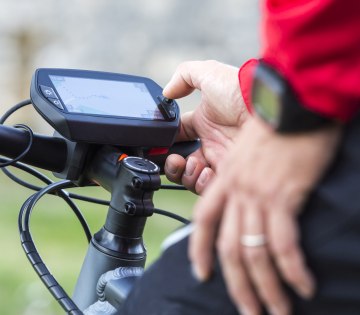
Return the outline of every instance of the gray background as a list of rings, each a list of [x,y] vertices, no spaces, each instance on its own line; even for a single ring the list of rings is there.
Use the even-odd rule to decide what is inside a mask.
[[[258,11],[258,1],[250,0],[197,0],[193,1],[169,0],[134,0],[130,1],[112,0],[0,0],[0,107],[2,111],[14,103],[28,97],[29,93],[29,85],[32,74],[37,67],[52,67],[77,68],[136,74],[150,77],[164,87],[179,62],[186,60],[216,59],[239,67],[245,59],[255,56],[258,48],[257,33]],[[184,112],[196,106],[196,97],[191,97],[180,102]]]
[[[161,85],[165,85],[180,62],[187,60],[216,59],[239,67],[246,59],[256,55],[258,48],[258,0],[196,0],[192,1],[176,0],[0,0],[0,112],[20,101],[29,97],[29,85],[34,70],[39,67],[80,68],[134,74],[150,77]],[[0,306],[0,315],[34,315],[42,314],[55,315],[63,313],[37,277],[26,260],[20,246],[17,228],[17,214],[21,205],[30,194],[29,190],[21,188],[0,173]],[[37,208],[32,224],[36,242],[44,259],[61,283],[71,292],[86,249],[81,229],[62,202],[49,198]],[[193,195],[182,193],[179,194],[160,193],[155,205],[163,209],[190,212]],[[167,219],[157,218],[150,221],[146,242],[150,248],[158,249],[160,242],[173,226]],[[51,129],[40,118],[30,106],[20,111],[10,123],[27,123],[36,131],[51,133]],[[87,204],[81,204],[81,208],[94,227],[102,223],[105,209],[97,210]],[[199,93],[178,101],[183,112],[195,107],[199,99]],[[154,255],[155,251],[148,251]]]

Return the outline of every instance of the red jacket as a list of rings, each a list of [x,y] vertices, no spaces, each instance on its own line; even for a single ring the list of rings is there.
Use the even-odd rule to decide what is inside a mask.
[[[348,121],[360,109],[360,0],[265,0],[262,10],[263,14],[262,25],[262,47],[261,58],[274,66],[289,80],[301,103],[309,109],[343,121]],[[240,84],[246,102],[249,103],[251,84],[251,73],[256,60],[251,60],[243,65],[239,73]]]

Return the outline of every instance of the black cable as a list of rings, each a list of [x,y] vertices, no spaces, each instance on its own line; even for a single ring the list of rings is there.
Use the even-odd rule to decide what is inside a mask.
[[[72,198],[83,201],[88,202],[94,203],[96,204],[108,206],[110,205],[110,201],[100,199],[86,196],[72,193],[68,193],[69,197]]]
[[[5,175],[13,181],[18,184],[31,190],[38,191],[43,187],[41,187],[37,186],[29,183],[23,180],[16,176],[12,173],[6,168],[3,168],[2,170]]]
[[[37,202],[45,195],[48,193],[61,190],[75,185],[70,181],[63,181],[61,182],[54,183],[47,186],[27,199],[23,205],[19,213],[18,224],[22,246],[28,259],[39,276],[47,288],[62,307],[68,314],[75,315],[84,315],[52,275],[40,256],[36,248],[30,232],[30,219],[32,211]]]
[[[29,126],[23,125],[19,124],[21,125],[15,125],[14,127],[19,126],[16,128],[21,128],[26,129],[29,133],[30,136],[29,143],[26,149],[16,158],[7,162],[3,163],[0,167],[6,176],[19,183],[21,180],[14,175],[9,171],[5,171],[4,167],[9,166],[14,164],[26,155],[30,149],[32,145],[33,139],[33,132]],[[5,121],[14,113],[18,110],[28,105],[31,105],[32,103],[30,99],[27,99],[15,105],[5,112],[0,119],[0,124],[4,124]],[[30,185],[32,184],[28,183],[26,184]]]
[[[23,227],[24,227],[24,229],[28,231],[29,229],[29,219],[31,215],[32,210],[34,206],[38,201],[42,197],[50,192],[58,191],[60,193],[62,188],[68,188],[74,186],[74,185],[75,184],[68,180],[64,180],[66,181],[63,181],[52,183],[43,188],[38,192],[32,195],[32,197],[27,207],[29,207],[30,211],[26,213]],[[20,211],[21,217],[22,215],[22,211]]]
[[[26,129],[29,133],[30,137],[29,143],[26,149],[16,158],[12,160],[8,159],[4,162],[4,159],[2,159],[3,162],[0,167],[4,174],[12,180],[21,185],[32,190],[39,191],[43,188],[38,186],[37,186],[23,180],[18,177],[5,168],[5,166],[14,166],[14,164],[26,155],[30,149],[32,145],[33,139],[33,134],[32,130],[28,126],[22,125],[15,125],[14,127],[18,128],[22,128]],[[80,209],[71,201],[66,199],[72,198],[104,205],[104,204],[108,206],[109,202],[93,198],[70,193],[62,191],[60,195],[67,203],[71,202],[73,211],[78,218],[82,226],[89,242],[91,238],[90,230],[87,224],[85,219],[81,213]],[[28,105],[32,105],[31,99],[27,99],[15,105],[11,108],[2,116],[0,120],[0,124],[3,124],[13,113],[22,108]],[[32,168],[22,164],[22,167],[18,167],[36,177],[42,181],[46,184],[49,184],[53,182],[41,173],[36,171]]]
[[[1,167],[8,166],[12,165],[13,161],[8,160],[6,165],[0,165],[1,169],[5,175],[18,184],[35,191],[38,191],[42,189],[42,187],[37,186],[23,180],[18,177],[5,168],[1,168]],[[15,105],[11,108],[2,116],[0,120],[0,124],[2,124],[15,112],[23,107],[27,106],[32,104],[31,100],[27,99]],[[71,198],[84,201],[98,204],[103,205],[109,205],[109,201],[99,199],[72,193],[68,193],[68,196]],[[19,160],[27,153],[31,146],[30,143],[27,150],[26,148],[26,153],[22,153],[21,156],[16,159]],[[28,128],[30,134],[31,131],[31,139],[33,134],[30,128],[26,126],[22,125],[24,128]],[[32,169],[28,167],[25,171],[29,173],[27,170]],[[33,175],[41,180],[44,180],[33,174]],[[46,181],[44,182],[48,184],[52,182]],[[36,174],[41,174],[40,172]]]
[[[180,185],[171,185],[164,184],[163,186],[162,184],[160,188],[162,189],[175,190],[187,190],[184,186]]]
[[[0,164],[0,168],[1,168],[12,165],[22,159],[29,151],[30,150],[33,143],[33,132],[30,127],[27,126],[22,124],[18,124],[13,126],[16,128],[21,128],[26,130],[29,134],[29,142],[27,146],[23,152],[20,155],[13,159],[7,162],[3,163]]]
[[[88,242],[90,242],[92,236],[91,233],[90,229],[85,219],[80,210],[73,201],[69,198],[69,193],[63,190],[56,192],[52,194],[57,195],[66,201],[71,208],[78,219],[86,235]],[[16,164],[12,166],[22,170],[37,178],[42,181],[46,184],[51,185],[49,184],[53,184],[53,181],[41,173],[34,169],[22,163],[17,162]],[[0,162],[3,161],[7,161],[10,159],[4,158],[0,158]],[[39,191],[43,189],[42,187]]]
[[[16,111],[23,107],[28,106],[26,105],[31,105],[32,103],[30,99],[27,99],[15,105],[4,113],[0,119],[0,124],[4,124],[5,121]]]
[[[110,201],[100,199],[77,194],[66,191],[67,196],[70,198],[101,205],[109,206],[110,205]],[[29,189],[34,191],[38,191],[42,189],[44,187],[37,186],[24,181],[9,171],[9,170],[5,168],[1,170],[5,173],[6,177],[7,176],[12,180],[18,184]],[[49,193],[53,195],[58,195],[55,191],[54,193]],[[45,182],[48,184],[52,182],[52,181],[48,182]],[[31,170],[33,168],[27,167]],[[30,174],[34,176],[36,175],[32,174]],[[36,176],[36,177],[40,179],[40,178]]]
[[[190,223],[190,221],[182,217],[181,216],[171,212],[164,210],[156,208],[152,211],[155,213],[161,215],[166,216],[181,222],[181,223],[188,224]]]
[[[58,195],[64,199],[64,200],[70,207],[73,211],[80,223],[83,229],[87,239],[88,243],[91,241],[92,235],[89,227],[86,221],[86,220],[79,209],[73,201],[68,197],[68,193],[66,191],[62,190],[54,190]],[[38,196],[36,195],[42,196],[47,193],[42,193],[53,186],[55,186],[55,187],[61,183],[65,182],[63,180],[62,182],[58,182],[52,183],[42,189],[38,192],[33,195],[33,196]],[[28,215],[25,219],[25,220],[29,221],[29,217]],[[67,181],[73,184],[71,185],[74,186],[74,185],[71,181]],[[29,224],[26,221],[25,224]],[[36,202],[37,201],[36,197],[35,198]]]
[[[22,163],[18,163],[13,166],[18,168],[28,173],[41,180],[47,184],[51,184],[52,182],[51,180],[41,173],[30,167]],[[75,198],[82,201],[91,202],[103,205],[108,205],[111,203],[108,201],[94,198],[76,194],[70,193],[66,191],[65,196],[69,198]],[[189,223],[190,221],[180,216],[165,210],[158,209],[154,209],[154,213],[172,218],[185,224]],[[20,184],[28,188],[39,191],[44,188],[39,187],[29,184],[26,182],[20,182]],[[13,176],[15,177],[14,181],[18,183],[19,178],[18,178],[12,174],[7,170],[2,170],[10,173],[9,177]],[[54,192],[49,194],[59,195],[59,192]],[[0,162],[8,159],[0,158]],[[86,220],[82,218],[80,222],[84,222]],[[82,226],[84,227],[84,231],[90,228]],[[79,209],[77,211],[81,213]],[[32,186],[30,187],[28,185]],[[63,194],[62,196],[64,198]]]
[[[46,184],[49,184],[53,182],[52,180],[47,177],[43,174],[31,167],[27,166],[27,165],[20,162],[15,163],[17,164],[11,165],[11,166],[19,169],[37,178],[42,181]],[[0,162],[3,161],[8,161],[11,159],[0,157]],[[14,175],[12,174],[12,176],[16,176]],[[40,189],[42,189],[41,186]],[[9,172],[8,169],[7,171]]]

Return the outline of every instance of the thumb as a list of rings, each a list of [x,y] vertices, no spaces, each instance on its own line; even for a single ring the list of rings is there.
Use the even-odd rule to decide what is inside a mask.
[[[187,61],[189,62],[184,62],[179,65],[176,70],[168,84],[165,87],[163,91],[163,95],[168,98],[175,99],[183,97],[188,95],[192,93],[196,89],[201,89],[200,87],[201,79],[208,70],[208,66],[206,65],[206,61]]]
[[[176,141],[179,142],[187,141],[191,141],[195,140],[199,138],[199,136],[196,131],[193,124],[193,118],[194,112],[187,112],[182,115],[181,119],[181,123],[179,133],[176,138]]]

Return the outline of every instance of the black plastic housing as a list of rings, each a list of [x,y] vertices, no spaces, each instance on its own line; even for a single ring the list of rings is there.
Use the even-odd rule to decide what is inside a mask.
[[[95,71],[63,69],[51,69],[43,68],[37,69],[32,79],[30,94],[32,102],[35,108],[50,125],[58,132],[67,139],[76,142],[80,142],[117,145],[126,146],[138,146],[169,147],[173,144],[179,129],[180,123],[179,107],[174,100],[168,105],[175,114],[173,117],[166,117],[164,114],[162,119],[156,119],[112,116],[95,114],[69,112],[64,105],[64,103],[52,82],[49,75],[78,78],[111,81],[142,83],[146,86],[154,101],[158,106],[161,112],[163,113],[162,94],[162,88],[152,80],[144,77]],[[40,86],[46,86],[53,89],[62,109],[52,103],[42,92]]]

